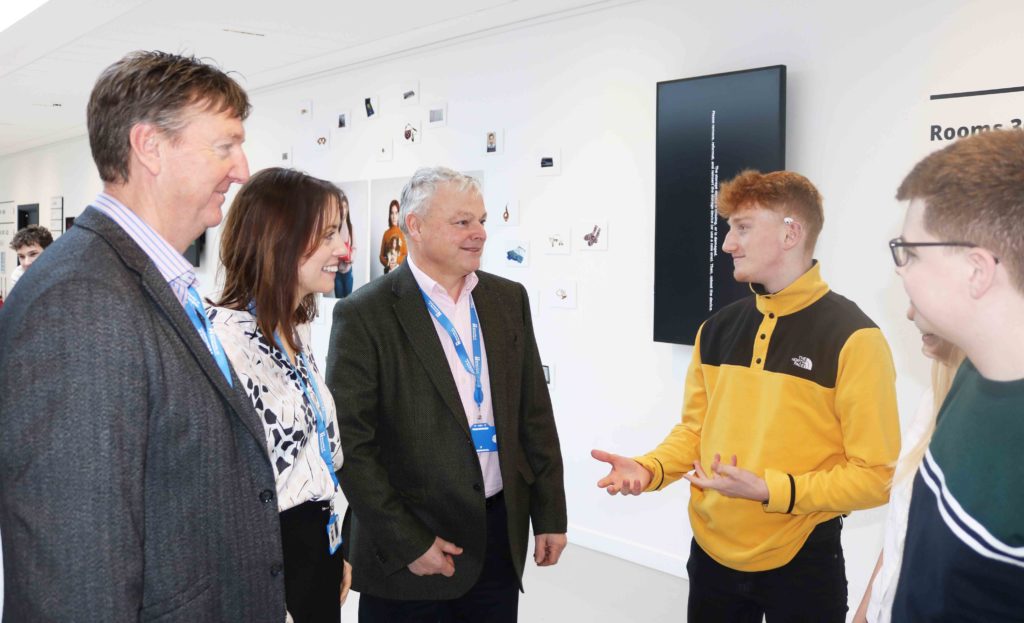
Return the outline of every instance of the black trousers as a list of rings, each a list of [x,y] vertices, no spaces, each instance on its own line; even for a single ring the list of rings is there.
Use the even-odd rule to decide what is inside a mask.
[[[844,623],[847,609],[847,583],[845,573],[845,562],[841,546],[841,519],[837,517],[815,527],[805,544],[791,561],[780,568],[759,572],[742,572],[725,567],[714,560],[693,541],[687,566],[690,582],[687,621],[691,623],[760,623],[763,615],[768,623]]]
[[[284,562],[285,597],[287,609],[296,623],[340,623],[340,588],[343,575],[343,560],[340,547],[332,557],[329,552],[329,541],[326,527],[330,516],[330,509],[327,501],[305,503],[280,513]]]
[[[508,536],[506,508],[503,497],[500,493],[488,499],[487,518],[487,542],[484,566],[477,581],[465,595],[453,600],[418,600],[408,601],[387,599],[362,593],[359,602],[359,623],[514,623],[518,616],[519,582],[511,558]]]

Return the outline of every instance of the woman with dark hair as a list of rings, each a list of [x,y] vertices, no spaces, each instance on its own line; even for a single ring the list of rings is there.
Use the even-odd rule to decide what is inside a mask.
[[[346,298],[353,290],[353,276],[352,271],[354,251],[355,252],[353,232],[350,215],[350,208],[348,199],[344,192],[339,190],[340,198],[341,222],[341,228],[339,232],[345,251],[341,258],[341,262],[335,277],[334,294],[335,298]]]
[[[317,293],[330,292],[345,249],[341,235],[341,192],[335,185],[291,169],[271,168],[257,173],[241,188],[229,209],[221,239],[220,254],[227,278],[220,299],[208,312],[211,323],[261,420],[276,479],[276,494],[265,490],[260,499],[268,503],[276,499],[281,525],[286,606],[295,623],[339,621],[340,604],[347,595],[351,574],[339,548],[341,522],[334,508],[339,491],[337,475],[343,460],[333,400],[314,361],[310,346],[310,323],[318,313]]]
[[[398,200],[392,200],[389,205],[388,228],[383,234],[382,239],[379,260],[383,267],[385,274],[405,261],[407,254],[407,246],[404,234],[399,226],[400,212],[400,205]],[[394,254],[389,262],[389,253]]]

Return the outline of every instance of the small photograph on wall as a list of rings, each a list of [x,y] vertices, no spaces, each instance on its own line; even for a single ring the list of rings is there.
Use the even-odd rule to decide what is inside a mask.
[[[562,255],[568,255],[571,251],[571,239],[569,227],[563,228],[549,228],[544,237],[544,241],[543,245],[545,254]]]
[[[370,229],[369,212],[369,181],[362,180],[336,183],[345,196],[342,206],[342,228],[341,235],[346,245],[340,268],[335,277],[335,288],[332,294],[334,298],[343,298],[369,281],[370,262],[376,260],[376,243],[369,238]]]
[[[371,119],[376,118],[379,114],[379,105],[378,98],[374,96],[363,97],[363,102],[364,112],[367,119]]]
[[[419,83],[416,81],[411,81],[402,85],[400,92],[400,98],[403,106],[409,106],[418,104],[419,100]]]
[[[427,119],[427,128],[436,128],[445,127],[447,124],[447,103],[437,103],[429,107],[428,106]]]
[[[557,279],[550,282],[542,291],[542,297],[546,306],[550,308],[563,309],[575,309],[577,306],[577,286],[576,281],[567,279]]]
[[[597,251],[606,251],[608,247],[608,230],[606,221],[590,220],[592,221],[582,221],[577,224],[573,231],[574,243],[576,247],[582,250]]]
[[[401,136],[401,139],[404,144],[415,145],[422,142],[422,138],[420,134],[420,130],[417,122],[413,121],[407,121],[404,125]]]
[[[509,226],[515,226],[519,225],[520,219],[520,204],[519,200],[510,198],[503,201],[499,200],[497,204],[493,208],[488,204],[488,225]]]
[[[555,176],[560,175],[562,166],[561,153],[559,149],[545,148],[536,151],[532,165],[539,176]]]
[[[485,131],[484,138],[484,153],[487,155],[495,155],[503,153],[504,147],[504,130],[496,129]]]
[[[309,147],[316,153],[324,153],[330,150],[330,132],[326,129],[315,133],[312,136],[309,143]]]
[[[406,260],[408,252],[407,242],[404,234],[399,227],[401,191],[410,178],[399,177],[374,180],[370,181],[370,207],[369,211],[370,229],[370,239],[366,248],[370,264],[370,279],[374,279],[394,270]]]
[[[501,250],[504,265],[514,267],[526,267],[529,263],[529,250],[530,246],[528,241],[520,240],[503,240]]]
[[[340,111],[335,114],[335,125],[334,129],[337,131],[347,130],[351,124],[351,113],[347,110]]]
[[[313,117],[313,100],[301,100],[296,107],[298,117],[300,121],[305,122],[311,121]]]
[[[376,160],[380,162],[384,162],[393,160],[393,143],[391,139],[383,139],[378,145],[376,149]]]

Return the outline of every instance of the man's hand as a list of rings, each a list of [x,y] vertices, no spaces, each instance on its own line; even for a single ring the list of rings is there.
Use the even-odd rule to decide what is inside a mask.
[[[732,455],[730,464],[722,464],[720,454],[715,454],[711,469],[712,475],[708,476],[704,471],[699,461],[694,460],[694,474],[684,474],[685,479],[699,488],[715,490],[728,497],[747,499],[763,503],[767,502],[769,498],[769,492],[766,482],[755,474],[747,470],[737,467],[737,457]]]
[[[611,470],[606,477],[598,481],[597,486],[603,488],[611,495],[618,493],[625,495],[640,495],[650,484],[653,474],[633,459],[619,455],[613,454],[600,450],[594,449],[591,453],[593,459],[611,464]]]
[[[350,590],[352,578],[352,566],[347,560],[343,560],[343,577],[341,585],[340,598],[340,605],[344,605]]]
[[[557,564],[561,554],[567,544],[567,538],[565,534],[537,534],[535,537],[535,548],[534,557],[535,563],[539,566],[549,566]]]
[[[453,577],[455,570],[453,556],[459,555],[463,552],[462,548],[435,536],[435,541],[425,553],[407,566],[414,575],[420,576],[440,574],[446,577]]]

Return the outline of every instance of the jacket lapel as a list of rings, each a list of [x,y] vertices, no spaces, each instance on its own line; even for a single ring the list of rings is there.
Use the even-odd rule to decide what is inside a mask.
[[[467,417],[445,355],[418,285],[412,272],[404,262],[396,271],[393,291],[397,298],[394,309],[400,324],[428,376],[440,394],[445,403],[467,436],[471,438]]]
[[[241,382],[232,370],[233,387],[229,385],[209,350],[188,318],[183,307],[156,266],[142,250],[117,224],[96,210],[89,208],[76,220],[76,224],[91,230],[105,239],[118,253],[128,267],[139,274],[141,283],[156,307],[165,317],[185,344],[204,373],[246,427],[260,441],[259,446],[266,452],[265,433],[256,413],[244,392],[237,389]]]

